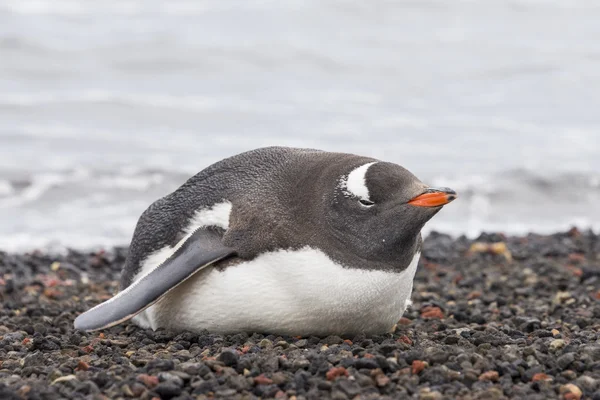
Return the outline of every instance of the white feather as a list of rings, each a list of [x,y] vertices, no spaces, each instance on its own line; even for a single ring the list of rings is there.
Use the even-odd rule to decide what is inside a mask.
[[[349,173],[347,177],[343,177],[341,181],[341,185],[346,194],[357,197],[360,199],[369,201],[369,191],[366,182],[366,175],[368,168],[377,162],[372,162],[363,165],[355,169]]]

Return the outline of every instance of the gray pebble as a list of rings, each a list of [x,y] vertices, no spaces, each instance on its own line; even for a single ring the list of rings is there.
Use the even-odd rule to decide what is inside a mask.
[[[239,356],[236,350],[229,349],[225,349],[218,355],[217,360],[222,362],[226,366],[232,367],[236,367],[238,363]]]
[[[178,376],[173,373],[167,372],[159,372],[158,377],[160,382],[168,383],[176,386],[181,387],[185,384],[182,378]]]
[[[583,391],[583,398],[600,400],[599,349],[596,327],[600,324],[600,303],[595,300],[600,282],[600,262],[589,256],[589,249],[600,249],[600,239],[588,233],[508,238],[501,235],[483,235],[478,239],[486,243],[505,241],[515,260],[509,264],[502,256],[486,253],[465,256],[473,241],[431,233],[423,248],[440,250],[441,264],[418,269],[413,292],[414,306],[408,309],[394,334],[349,337],[351,344],[338,336],[297,338],[256,333],[227,335],[142,329],[128,322],[100,332],[77,332],[71,327],[74,317],[97,302],[117,287],[116,281],[127,250],[108,251],[102,258],[108,260],[99,267],[89,268],[90,254],[73,251],[57,260],[89,275],[94,288],[61,267],[61,279],[72,278],[78,284],[61,286],[64,297],[43,304],[22,289],[41,271],[46,271],[52,262],[45,254],[9,255],[0,252],[0,276],[22,274],[24,281],[12,282],[10,290],[0,284],[4,308],[0,308],[0,398],[93,398],[98,395],[149,399],[154,396],[182,400],[217,398],[270,398],[280,391],[299,400],[326,398],[400,398],[539,399],[556,398],[562,385],[573,383]],[[440,307],[446,317],[440,320],[420,317],[426,306]],[[550,300],[560,291],[569,293],[570,298],[559,305]],[[546,373],[552,380],[532,382],[534,375]],[[584,271],[581,277],[565,265],[577,265]],[[492,372],[480,381],[483,372],[498,371],[497,381]],[[558,243],[566,251],[552,252]],[[422,258],[431,263],[427,249]],[[426,366],[416,374],[411,369]],[[262,375],[273,382],[258,379]]]
[[[43,365],[45,359],[43,353],[39,351],[27,355],[23,360],[23,366],[26,367],[36,366]]]
[[[593,392],[598,388],[598,379],[593,378],[593,377],[585,375],[583,375],[576,379],[575,384],[586,392],[592,393]]]
[[[332,345],[344,343],[342,338],[338,336],[332,335],[333,336],[329,336],[323,339],[322,343],[326,344],[327,345]]]
[[[561,370],[563,370],[567,368],[575,359],[575,354],[573,353],[568,353],[561,355],[557,360],[557,364]]]
[[[181,394],[182,390],[182,386],[178,385],[172,381],[166,381],[161,383],[152,390],[161,395],[161,398],[170,399]]]

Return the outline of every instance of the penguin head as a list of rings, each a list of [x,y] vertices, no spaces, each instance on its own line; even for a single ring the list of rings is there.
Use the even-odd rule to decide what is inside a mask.
[[[373,161],[364,162],[358,166],[354,165],[339,177],[326,213],[329,228],[342,245],[346,244],[346,249],[352,249],[363,259],[394,265],[400,268],[406,267],[419,246],[421,229],[443,206],[456,199],[456,192],[448,188],[433,188],[420,181],[416,176],[401,166],[392,163]]]

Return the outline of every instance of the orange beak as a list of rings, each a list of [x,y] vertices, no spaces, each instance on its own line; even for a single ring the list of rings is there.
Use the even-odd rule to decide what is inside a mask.
[[[447,188],[428,188],[426,192],[412,199],[407,203],[415,206],[426,207],[438,207],[447,204],[457,198],[457,194],[454,190]]]

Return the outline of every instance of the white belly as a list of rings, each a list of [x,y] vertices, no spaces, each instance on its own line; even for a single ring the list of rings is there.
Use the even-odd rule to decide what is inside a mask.
[[[293,335],[362,334],[388,333],[402,315],[410,301],[413,281],[420,255],[418,252],[407,269],[399,273],[344,268],[330,259],[323,252],[310,248],[305,248],[298,251],[279,251],[265,254],[253,260],[226,267],[222,270],[212,267],[200,271],[134,319],[139,325],[156,329],[160,327],[178,330],[198,331],[205,329],[215,333],[258,332]]]

